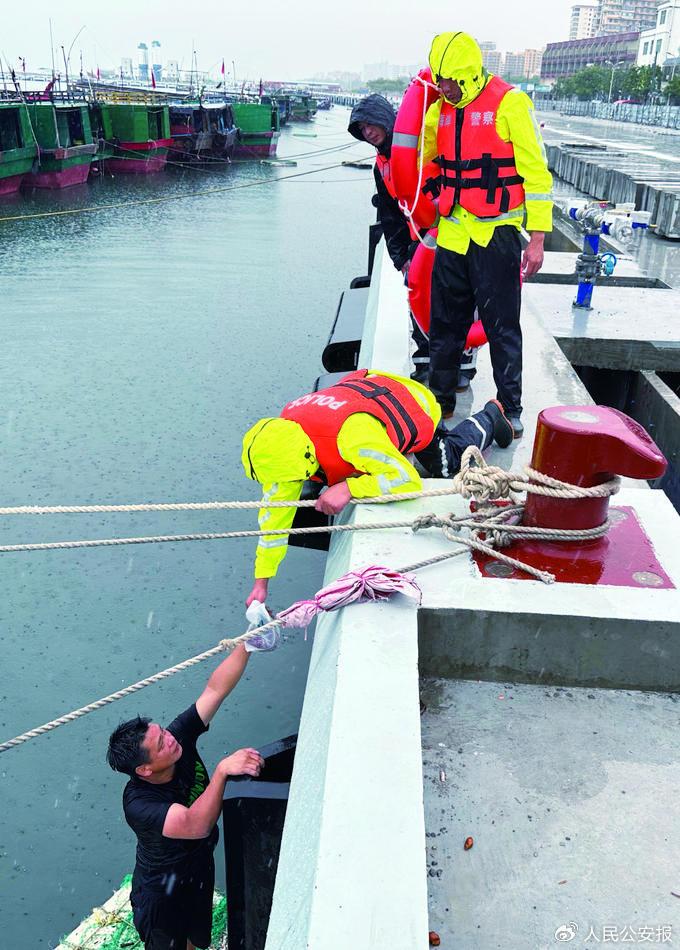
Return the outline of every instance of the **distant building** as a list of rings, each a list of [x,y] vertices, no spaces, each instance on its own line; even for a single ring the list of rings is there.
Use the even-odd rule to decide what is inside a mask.
[[[508,78],[520,78],[526,76],[525,69],[525,51],[520,52],[506,52],[503,75]]]
[[[133,61],[131,57],[125,57],[121,59],[121,64],[120,69],[123,76],[132,78],[134,76],[133,67]]]
[[[175,80],[179,78],[179,62],[175,60],[168,60],[165,66],[165,70],[166,78]]]
[[[637,66],[650,66],[654,65],[663,66],[667,60],[675,60],[680,54],[680,0],[666,0],[660,3],[657,13],[657,20],[653,29],[642,32],[640,36],[637,60]]]
[[[524,70],[523,75],[530,79],[541,75],[541,71],[543,54],[543,49],[526,49],[524,55],[525,59],[524,64]]]
[[[483,53],[491,52],[496,50],[496,43],[493,41],[479,41],[478,44]]]
[[[597,35],[629,32],[639,32],[654,28],[657,21],[657,9],[660,0],[599,0],[599,7],[597,29]]]
[[[599,6],[595,5],[580,4],[572,7],[571,12],[569,40],[590,38],[596,34],[597,27],[599,20]]]
[[[398,67],[385,61],[381,62],[363,65],[362,78],[365,82],[381,79],[391,79],[398,78]]]
[[[137,46],[138,54],[138,78],[143,81],[148,81],[149,77],[149,71],[148,48],[146,44],[142,42]]]
[[[492,73],[499,75],[503,72],[504,66],[504,56],[502,52],[497,50],[488,50],[483,52],[483,58],[484,66]]]
[[[162,78],[162,71],[163,71],[161,55],[161,45],[159,41],[155,40],[151,42],[151,66],[156,82],[160,82]]]
[[[541,70],[541,78],[555,79],[570,76],[589,65],[604,65],[617,62],[627,66],[635,65],[638,52],[640,33],[636,31],[609,35],[601,35],[586,39],[566,41],[548,44],[543,54]]]

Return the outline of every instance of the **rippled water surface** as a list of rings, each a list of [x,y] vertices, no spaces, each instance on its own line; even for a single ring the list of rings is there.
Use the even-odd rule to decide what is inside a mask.
[[[366,269],[367,227],[373,217],[371,172],[330,166],[367,153],[359,144],[339,154],[322,150],[347,143],[347,110],[336,108],[309,125],[285,128],[278,155],[299,155],[297,168],[264,166],[257,161],[203,171],[174,168],[156,176],[104,178],[66,191],[0,200],[0,217],[131,201],[244,184],[265,176],[267,183],[169,202],[140,204],[93,213],[0,222],[2,342],[0,349],[0,503],[4,505],[235,499],[257,497],[240,466],[240,435],[258,416],[276,414],[286,400],[312,387],[341,289]],[[0,741],[212,646],[224,635],[243,632],[243,600],[251,587],[252,540],[158,544],[82,550],[0,554]],[[165,723],[197,697],[214,662],[183,674],[0,756],[0,929],[3,948],[49,948],[108,896],[134,864],[134,838],[121,817],[123,777],[110,772],[104,761],[107,737],[118,721],[141,713]],[[294,633],[276,654],[253,657],[246,676],[216,719],[200,747],[210,768],[221,755],[243,745],[261,745],[297,729],[311,642]],[[255,513],[208,512],[1,517],[0,543],[215,531],[255,527]],[[280,608],[318,588],[322,578],[323,555],[293,549],[271,591],[271,605]],[[304,170],[314,175],[276,181]]]

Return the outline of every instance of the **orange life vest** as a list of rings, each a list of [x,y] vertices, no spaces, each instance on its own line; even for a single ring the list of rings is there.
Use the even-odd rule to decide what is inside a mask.
[[[379,152],[376,157],[376,164],[386,188],[391,197],[399,202],[400,200],[397,194],[391,172],[391,161]],[[417,233],[411,221],[407,219],[407,222],[412,240],[417,240]]]
[[[385,425],[388,436],[397,449],[404,454],[423,450],[432,440],[435,428],[434,421],[404,385],[393,379],[378,375],[367,376],[369,370],[363,369],[349,374],[333,386],[298,398],[287,404],[281,412],[281,417],[299,423],[314,446],[317,459],[329,485],[335,484],[347,478],[361,473],[341,457],[337,444],[340,429],[347,418],[354,413],[366,413],[373,416]]]
[[[499,106],[505,96],[513,87],[494,75],[479,95],[469,105],[459,109],[446,101],[442,104],[437,135],[438,157],[434,160],[441,170],[436,182],[440,188],[440,210],[442,217],[449,217],[457,203],[476,217],[492,219],[522,205],[525,197],[523,178],[517,173],[513,144],[503,140],[496,131],[496,119]]]

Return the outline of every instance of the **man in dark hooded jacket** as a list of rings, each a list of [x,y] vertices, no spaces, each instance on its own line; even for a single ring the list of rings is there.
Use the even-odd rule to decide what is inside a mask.
[[[392,105],[382,95],[372,94],[360,101],[352,110],[348,131],[360,141],[365,141],[376,148],[377,156],[374,171],[376,190],[373,202],[377,208],[378,218],[382,226],[388,253],[396,268],[407,276],[409,263],[418,245],[412,235],[406,218],[400,209],[398,201],[390,192],[385,182],[390,180],[389,160],[391,155],[392,138],[396,115]],[[412,358],[416,368],[411,377],[426,382],[429,363],[429,342],[412,319],[413,334],[416,350]]]

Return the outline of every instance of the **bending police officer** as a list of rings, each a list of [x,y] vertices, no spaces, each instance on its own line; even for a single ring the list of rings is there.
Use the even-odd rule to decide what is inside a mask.
[[[242,463],[247,477],[262,484],[265,501],[299,500],[306,480],[318,479],[330,486],[317,498],[316,509],[327,514],[338,514],[351,499],[420,491],[422,483],[419,474],[407,457],[411,452],[432,476],[451,478],[458,472],[463,451],[471,444],[485,450],[493,441],[505,448],[512,442],[512,428],[499,403],[491,399],[484,408],[450,430],[440,425],[441,411],[433,394],[417,381],[375,370],[357,370],[327,389],[302,396],[286,404],[279,417],[260,419],[243,437]],[[246,603],[266,601],[269,579],[275,576],[287,550],[288,536],[271,534],[259,539],[255,560],[255,581]],[[261,530],[286,530],[293,524],[294,508],[263,508],[258,516]]]

